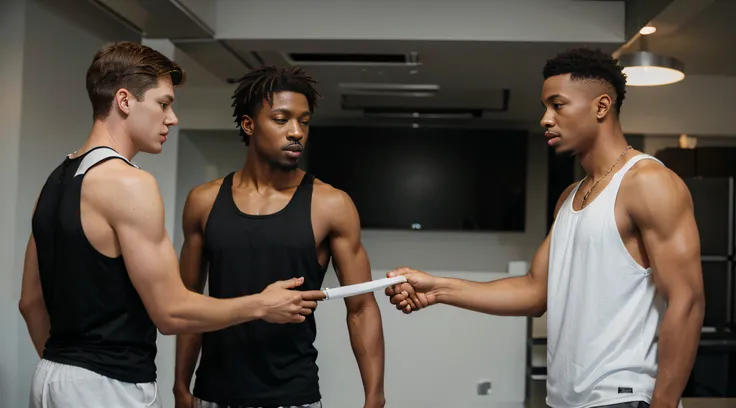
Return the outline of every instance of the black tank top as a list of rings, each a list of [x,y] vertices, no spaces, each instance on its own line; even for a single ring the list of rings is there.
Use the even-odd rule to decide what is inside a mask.
[[[97,147],[76,158],[67,158],[49,176],[41,192],[32,220],[32,230],[36,241],[41,285],[50,320],[50,336],[45,346],[43,358],[55,362],[82,367],[110,378],[124,382],[137,383],[150,382],[156,379],[155,355],[157,331],[130,280],[122,257],[112,258],[102,255],[89,243],[82,229],[80,213],[80,194],[85,171],[100,162],[111,159],[124,159],[109,148]]]
[[[314,177],[306,173],[289,202],[282,210],[272,214],[256,216],[242,213],[235,203],[232,192],[233,172],[225,177],[206,223],[204,242],[204,256],[209,264],[209,295],[218,298],[228,298],[259,293],[273,282],[302,276],[306,279],[299,289],[308,290],[320,289],[327,268],[319,264],[311,217],[311,203]],[[207,401],[230,405],[268,407],[288,406],[312,403],[321,399],[318,382],[317,351],[313,345],[316,335],[315,319],[313,314],[300,324],[274,324],[258,320],[203,334],[201,360],[197,371],[194,393],[197,397]]]

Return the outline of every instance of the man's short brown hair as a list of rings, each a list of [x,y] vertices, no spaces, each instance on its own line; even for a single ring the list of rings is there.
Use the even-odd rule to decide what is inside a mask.
[[[150,47],[132,42],[119,42],[106,45],[97,52],[87,72],[86,85],[89,97],[92,104],[94,119],[103,119],[108,116],[117,91],[122,88],[126,89],[134,95],[140,101],[146,91],[157,86],[160,77],[169,75],[175,87],[183,85],[186,81],[186,74],[178,64]]]

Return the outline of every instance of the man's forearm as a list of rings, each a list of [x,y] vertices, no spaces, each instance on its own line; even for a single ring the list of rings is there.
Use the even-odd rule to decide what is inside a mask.
[[[38,304],[33,306],[22,309],[22,314],[27,326],[28,331],[35,348],[38,354],[39,358],[43,358],[43,353],[45,346],[50,334],[50,324],[48,314],[44,304]]]
[[[380,311],[374,301],[358,310],[354,312],[348,312],[347,321],[352,348],[358,365],[365,393],[366,403],[373,403],[381,407],[384,402],[384,372],[385,358],[384,341]],[[373,296],[371,293],[366,296]]]
[[[501,279],[489,282],[473,282],[459,279],[447,278],[439,278],[436,294],[438,302],[482,313],[505,316],[541,316],[546,309],[546,284],[535,282],[530,275],[523,276]]]
[[[187,292],[178,297],[168,309],[164,327],[160,329],[167,334],[201,333],[218,330],[234,325],[262,318],[264,314],[263,307],[258,294],[249,296],[227,299],[217,299],[186,290]]]
[[[701,299],[695,300],[675,300],[670,301],[659,331],[658,352],[658,371],[652,401],[652,408],[676,408],[678,404],[689,377],[696,354],[701,333],[704,309],[704,303]]]
[[[190,393],[190,386],[196,364],[201,348],[201,334],[184,334],[177,336],[176,345],[175,379],[174,388],[175,393],[181,392]]]

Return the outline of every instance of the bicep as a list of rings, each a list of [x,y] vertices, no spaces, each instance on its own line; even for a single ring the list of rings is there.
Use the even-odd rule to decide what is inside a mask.
[[[178,276],[178,263],[174,249],[164,225],[164,206],[154,180],[126,193],[112,207],[111,223],[117,235],[126,267],[131,280],[152,317],[158,317],[173,295],[177,294],[181,286],[181,280]]]
[[[528,276],[539,290],[544,291],[546,299],[547,282],[549,262],[552,228],[547,235],[537,250],[532,260]],[[566,188],[558,199],[555,208],[554,214],[556,218],[563,205],[578,183],[573,183]]]
[[[537,288],[546,292],[547,288],[547,281],[549,264],[550,246],[550,236],[549,234],[538,248],[532,260],[528,276]]]
[[[330,245],[333,261],[339,282],[342,286],[366,282],[372,280],[369,259],[361,241],[361,230],[358,212],[349,196],[345,193],[340,191],[339,198],[331,214],[331,224]],[[349,312],[357,312],[376,300],[371,293],[344,299]]]
[[[700,258],[700,245],[697,224],[694,216],[692,199],[685,183],[674,175],[664,175],[644,181],[631,207],[631,216],[640,233],[654,276],[654,282],[666,298],[670,298],[673,294],[685,294],[690,295],[702,293],[702,276]]]
[[[26,306],[36,304],[43,302],[43,295],[39,272],[39,268],[37,254],[37,250],[34,236],[31,234],[28,241],[25,253],[24,264],[21,287],[21,304]]]
[[[182,220],[182,227],[184,235],[184,241],[181,252],[180,261],[180,265],[181,275],[184,285],[190,290],[203,293],[206,279],[206,263],[203,256],[203,251],[204,239],[201,218],[201,210],[190,193],[190,196],[185,203]]]

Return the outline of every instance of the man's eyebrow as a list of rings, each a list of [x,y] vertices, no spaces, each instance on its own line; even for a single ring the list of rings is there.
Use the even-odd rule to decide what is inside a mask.
[[[286,108],[275,108],[277,109],[273,109],[269,112],[274,113],[281,113],[291,115],[292,111]],[[307,116],[311,115],[311,112],[307,110],[308,111],[304,111],[297,116],[301,117]]]

